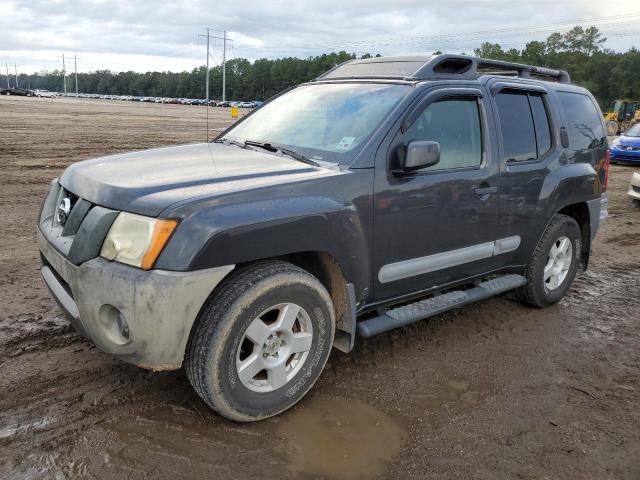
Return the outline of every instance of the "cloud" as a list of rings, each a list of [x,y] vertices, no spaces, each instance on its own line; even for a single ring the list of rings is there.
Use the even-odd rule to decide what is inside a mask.
[[[82,59],[79,70],[109,69],[116,70],[177,70],[190,69],[204,63],[205,48],[199,36],[206,26],[227,30],[234,41],[230,56],[250,58],[293,56],[303,57],[341,49],[356,53],[377,53],[388,54],[430,52],[438,49],[451,52],[470,51],[485,39],[520,48],[530,39],[544,39],[550,31],[568,29],[573,21],[593,19],[610,38],[607,48],[625,49],[640,42],[640,9],[635,0],[619,0],[613,12],[603,13],[602,2],[593,0],[531,0],[525,3],[508,0],[451,0],[444,2],[433,0],[362,0],[288,1],[276,0],[221,2],[197,0],[176,0],[169,2],[142,0],[0,0],[0,60],[18,64],[23,72],[61,68],[60,54],[78,54]],[[221,57],[221,41],[212,47],[212,61]],[[510,28],[521,28],[476,35],[472,32]]]

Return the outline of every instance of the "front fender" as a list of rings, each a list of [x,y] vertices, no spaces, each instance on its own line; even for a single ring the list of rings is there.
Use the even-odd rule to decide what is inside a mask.
[[[185,219],[159,258],[156,267],[171,270],[199,270],[222,265],[237,264],[302,252],[323,252],[332,255],[339,264],[347,281],[354,284],[357,298],[362,298],[368,290],[370,253],[367,240],[367,228],[354,205],[330,198],[319,196],[293,196],[295,197],[261,199],[244,203],[221,205],[196,212]]]

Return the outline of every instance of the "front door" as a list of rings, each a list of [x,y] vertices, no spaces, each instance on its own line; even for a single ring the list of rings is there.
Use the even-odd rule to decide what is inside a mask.
[[[492,114],[484,91],[476,88],[441,88],[430,90],[415,104],[383,144],[376,160],[376,171],[374,213],[375,247],[374,297],[378,302],[471,277],[504,266],[498,252],[514,248],[514,239],[501,239],[496,237],[497,228],[499,169],[497,156],[492,147],[495,143]],[[415,140],[438,141],[441,151],[441,159],[437,164],[407,175],[394,173],[394,164],[399,151]]]

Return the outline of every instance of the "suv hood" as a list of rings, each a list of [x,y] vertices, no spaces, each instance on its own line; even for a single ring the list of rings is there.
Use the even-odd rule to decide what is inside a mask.
[[[60,178],[61,185],[69,191],[95,204],[114,209],[151,216],[158,216],[164,209],[177,202],[203,196],[219,195],[235,191],[309,179],[314,177],[335,174],[333,170],[304,164],[291,158],[217,143],[203,143],[127,153],[78,162],[69,166]]]

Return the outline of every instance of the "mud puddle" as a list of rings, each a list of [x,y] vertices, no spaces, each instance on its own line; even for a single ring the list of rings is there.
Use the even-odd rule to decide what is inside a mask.
[[[375,478],[384,474],[394,456],[399,453],[407,433],[397,420],[362,401],[336,397],[314,396],[302,402],[298,407],[278,417],[254,424],[237,424],[218,417],[196,398],[186,395],[182,404],[157,404],[141,411],[131,412],[96,423],[83,432],[68,445],[53,452],[34,452],[26,458],[27,463],[38,466],[25,471],[15,470],[16,478],[112,479],[163,478],[182,479],[205,478],[316,478],[353,480]]]
[[[315,396],[286,415],[278,422],[276,433],[285,443],[281,448],[288,462],[288,470],[295,477],[301,474],[317,477],[348,480],[376,478],[384,474],[387,465],[400,450],[405,436],[405,431],[396,420],[370,405],[358,400],[320,396]]]

